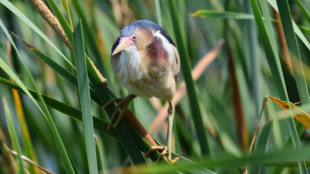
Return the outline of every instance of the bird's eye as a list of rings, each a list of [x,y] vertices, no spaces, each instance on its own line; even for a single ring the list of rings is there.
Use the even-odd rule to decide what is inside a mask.
[[[134,36],[133,39],[134,40],[137,38]]]

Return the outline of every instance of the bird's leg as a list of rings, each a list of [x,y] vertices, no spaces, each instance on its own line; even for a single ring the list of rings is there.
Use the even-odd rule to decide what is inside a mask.
[[[169,101],[168,118],[168,128],[166,140],[165,144],[162,146],[152,146],[149,150],[147,154],[146,153],[145,158],[149,156],[151,152],[153,152],[155,150],[162,150],[162,151],[157,159],[155,163],[158,163],[161,158],[166,154],[168,153],[168,157],[167,160],[172,164],[176,162],[177,162],[180,157],[176,157],[176,158],[172,160],[171,157],[171,142],[172,128],[173,124],[174,110],[175,112],[174,106],[171,101]]]
[[[120,114],[119,112],[119,117],[117,121],[114,125],[113,128],[116,128],[123,116],[131,100],[135,98],[137,96],[133,94],[131,94],[123,98],[115,98],[110,101],[103,106],[102,105],[102,109],[104,109],[106,108],[113,103],[117,101],[118,102],[119,100],[119,102],[112,116],[109,124],[107,128],[109,130],[111,126],[113,121],[115,118],[117,114],[119,109],[122,107]]]
[[[171,103],[173,102],[169,102],[168,115],[168,130],[167,132],[166,143],[164,144],[168,145],[168,160],[171,161],[171,141],[172,129],[173,123],[174,111],[175,109],[173,104]]]

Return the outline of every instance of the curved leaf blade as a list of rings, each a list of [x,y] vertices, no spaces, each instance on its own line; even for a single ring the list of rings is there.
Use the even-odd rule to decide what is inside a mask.
[[[222,12],[207,10],[199,10],[194,13],[191,14],[191,16],[196,17],[206,17],[215,18],[232,19],[240,19],[238,20],[247,19],[254,19],[253,15],[244,13],[226,12]]]
[[[50,39],[48,39],[42,31],[37,27],[22,13],[10,2],[7,0],[0,0],[0,4],[1,3],[11,11],[18,17],[23,21],[38,34],[47,42],[65,59],[68,64],[72,65],[70,62],[62,53],[53,43]]]

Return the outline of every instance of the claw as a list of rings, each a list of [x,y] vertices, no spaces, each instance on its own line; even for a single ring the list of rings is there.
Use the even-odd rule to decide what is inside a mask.
[[[149,156],[151,153],[152,152],[155,150],[164,150],[165,147],[163,146],[151,146],[149,150],[145,155],[144,157],[146,158],[149,157]]]
[[[161,158],[165,156],[166,153],[167,155],[168,151],[168,147],[166,146],[151,146],[151,147],[145,156],[145,158],[149,157],[149,156],[151,153],[152,152],[156,150],[162,150],[162,151],[159,155],[156,161],[155,162],[155,166],[161,159]]]
[[[119,102],[112,116],[109,124],[107,128],[109,130],[112,124],[112,123],[116,116],[118,111],[122,105],[123,104],[123,100]],[[120,114],[119,117],[121,116]]]
[[[182,155],[182,151],[179,156],[174,158],[173,160],[167,160],[172,164],[173,164],[177,162],[180,158]]]
[[[162,150],[162,151],[155,162],[156,165],[160,160],[163,157],[165,157],[169,163],[170,162],[172,164],[176,163],[182,155],[182,152],[179,157],[175,157],[173,160],[169,159],[164,155],[168,153],[169,153],[168,150],[169,149],[168,146],[164,145],[165,146],[151,146],[151,147],[147,153],[146,153],[144,157],[146,158],[150,156],[148,155],[152,154],[150,153],[156,150]]]
[[[109,124],[107,128],[109,132],[109,128],[110,129],[113,122],[120,108],[122,107],[121,111],[119,115],[119,117],[117,121],[114,125],[113,128],[116,128],[123,116],[131,100],[135,98],[136,96],[133,94],[131,94],[123,98],[115,98],[110,101],[103,106],[102,105],[102,109],[105,109],[110,105],[115,102],[120,102],[117,105],[115,110],[112,116]]]
[[[103,106],[102,105],[102,109],[105,109],[110,105],[115,102],[118,102],[122,100],[122,98],[115,98],[111,100]]]
[[[158,162],[159,162],[161,158],[165,156],[166,153],[167,155],[168,151],[168,147],[166,146],[151,146],[151,147],[145,156],[145,158],[149,157],[149,156],[151,153],[152,152],[156,150],[162,150],[162,151],[155,162],[156,165]]]
[[[123,107],[119,115],[119,117],[117,121],[114,125],[113,128],[116,128],[120,121],[122,119],[125,112],[127,108],[129,103],[125,103],[124,102]]]
[[[157,165],[159,161],[160,161],[162,157],[164,157],[167,152],[168,152],[168,148],[167,147],[165,148],[164,149],[160,154],[155,162],[155,165]]]

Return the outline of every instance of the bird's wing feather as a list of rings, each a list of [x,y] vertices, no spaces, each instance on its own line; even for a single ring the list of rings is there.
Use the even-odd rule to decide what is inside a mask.
[[[173,62],[172,69],[176,83],[177,82],[179,81],[180,65],[180,61],[179,54],[175,46],[171,44],[170,44],[174,52],[174,58]]]
[[[168,41],[162,34],[161,32],[155,31],[153,32],[154,36],[153,40],[147,47],[147,51],[153,65],[157,67],[166,67],[163,65],[168,63],[167,61],[169,57],[170,57],[168,52],[170,52],[165,47],[170,46],[173,51],[172,56],[172,64],[170,64],[174,77],[175,81],[177,82],[179,81],[180,65],[180,61],[179,54],[175,46]]]

